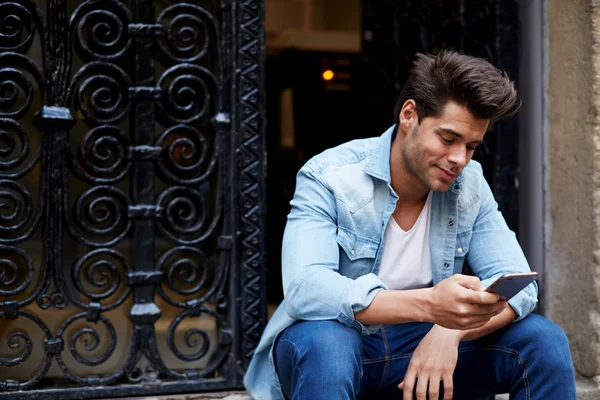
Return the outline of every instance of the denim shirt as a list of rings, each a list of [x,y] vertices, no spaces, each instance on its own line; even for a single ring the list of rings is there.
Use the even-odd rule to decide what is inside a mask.
[[[256,400],[283,399],[272,355],[272,347],[277,335],[296,320],[336,320],[366,335],[375,333],[381,326],[365,326],[354,318],[355,313],[367,307],[379,291],[388,289],[377,275],[384,249],[385,229],[398,199],[391,186],[390,169],[390,154],[394,125],[380,137],[355,140],[325,151],[308,161],[298,173],[295,192],[283,238],[282,251],[282,272],[284,299],[268,323],[244,377],[245,387]],[[478,163],[471,160],[447,192],[433,192],[429,235],[433,285],[457,273],[462,273],[465,260],[485,287],[504,273],[531,271],[514,234],[505,223]],[[533,310],[537,302],[538,287],[535,281],[508,302],[521,320]]]

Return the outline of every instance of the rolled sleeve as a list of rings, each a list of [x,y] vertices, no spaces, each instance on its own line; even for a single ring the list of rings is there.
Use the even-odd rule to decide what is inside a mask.
[[[341,322],[350,327],[354,327],[364,336],[374,334],[382,325],[365,325],[355,319],[354,314],[368,307],[379,292],[386,289],[382,281],[374,274],[370,273],[354,280],[350,283],[344,300],[340,304],[340,309],[337,319]]]
[[[336,240],[337,232],[337,211],[334,195],[307,164],[298,172],[296,188],[284,234],[282,246],[282,274],[286,311],[291,318],[299,320],[337,320],[350,327],[354,327],[363,335],[373,334],[380,326],[366,326],[355,320],[354,314],[369,306],[378,292],[387,288],[375,274],[368,274],[352,279],[339,273],[339,247]]]

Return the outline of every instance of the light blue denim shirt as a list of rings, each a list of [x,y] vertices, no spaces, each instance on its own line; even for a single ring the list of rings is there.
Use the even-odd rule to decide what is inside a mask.
[[[295,193],[284,234],[282,248],[282,269],[284,300],[269,321],[244,377],[244,384],[255,400],[283,399],[272,356],[272,346],[277,335],[296,320],[336,320],[366,335],[376,332],[380,326],[366,326],[355,320],[354,314],[368,306],[380,290],[388,290],[377,275],[383,252],[385,228],[398,199],[390,184],[390,149],[395,127],[391,127],[380,137],[352,141],[326,151],[309,160],[298,173]],[[487,285],[504,273],[531,271],[514,234],[505,223],[478,163],[471,160],[447,192],[433,192],[430,227],[430,246],[433,284],[462,271],[465,258],[474,273]],[[538,287],[535,281],[508,302],[521,320],[533,310],[537,302]]]

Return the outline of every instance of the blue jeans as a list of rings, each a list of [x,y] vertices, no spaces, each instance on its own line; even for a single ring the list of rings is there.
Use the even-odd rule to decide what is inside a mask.
[[[332,400],[351,399],[402,399],[402,393],[396,386],[403,380],[413,351],[433,325],[425,323],[410,323],[384,326],[375,335],[362,337],[355,328],[350,328],[336,321],[297,321],[280,334],[275,345],[275,364],[284,395],[291,400],[320,399]],[[510,393],[510,399],[576,400],[574,373],[567,337],[560,327],[539,315],[531,314],[526,318],[478,340],[460,343],[458,360],[453,379],[454,387],[453,398],[458,400],[469,399],[478,399],[498,393]]]

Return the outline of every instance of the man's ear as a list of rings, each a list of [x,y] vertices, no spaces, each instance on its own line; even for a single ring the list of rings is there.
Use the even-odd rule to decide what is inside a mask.
[[[400,127],[404,132],[410,132],[418,123],[418,115],[415,100],[409,99],[404,103],[400,112],[399,119]]]

